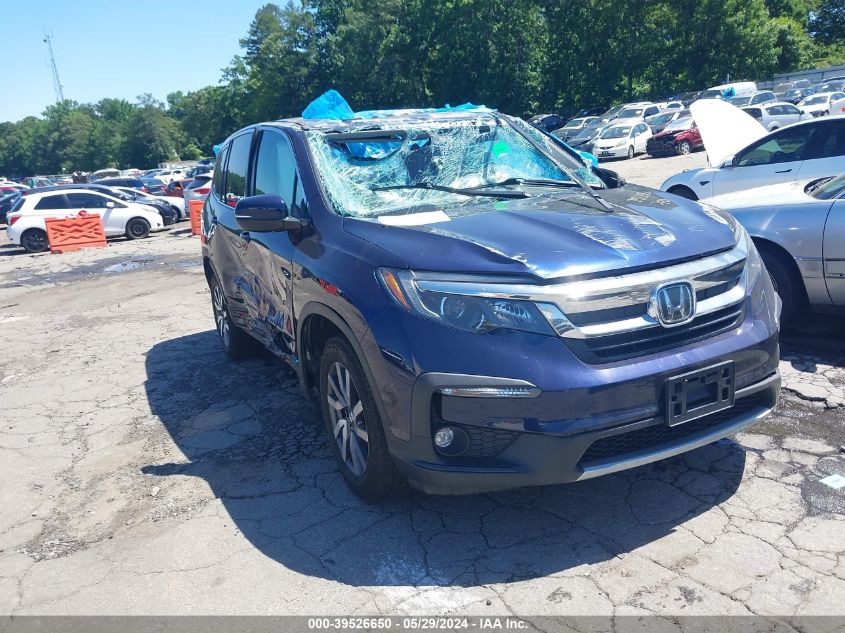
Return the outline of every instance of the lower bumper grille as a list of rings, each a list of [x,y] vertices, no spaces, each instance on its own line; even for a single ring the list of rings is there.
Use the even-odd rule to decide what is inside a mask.
[[[566,339],[566,343],[579,359],[592,364],[607,363],[653,353],[699,341],[722,333],[738,327],[744,318],[744,302],[695,318],[687,324],[673,328],[657,326],[637,331],[585,339]]]
[[[625,455],[682,442],[686,439],[715,428],[734,418],[755,408],[764,406],[769,407],[774,405],[769,391],[762,391],[738,400],[733,407],[713,414],[672,427],[661,423],[636,430],[601,438],[592,443],[579,461],[579,466],[595,462],[603,462],[619,458]]]

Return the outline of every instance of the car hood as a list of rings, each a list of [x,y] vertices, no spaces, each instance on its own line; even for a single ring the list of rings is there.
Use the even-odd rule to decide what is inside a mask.
[[[487,201],[462,209],[462,214],[450,218],[441,212],[367,219],[344,218],[344,230],[395,254],[411,269],[432,271],[524,275],[547,279],[579,275],[598,275],[620,270],[650,268],[671,261],[681,261],[730,248],[735,244],[733,231],[725,219],[714,211],[700,207],[697,203],[633,185],[600,193],[615,210],[610,214],[581,192],[570,190],[527,198],[491,203]],[[384,221],[401,222],[403,226],[385,225]]]
[[[807,184],[819,179],[811,179],[802,181],[782,183],[748,189],[712,197],[704,199],[706,203],[720,209],[730,210],[742,208],[788,205],[816,200],[804,192]]]
[[[744,111],[720,99],[702,99],[691,104],[690,109],[692,117],[696,123],[703,141],[710,165],[715,166],[721,165],[728,157],[734,155],[742,149],[769,133],[764,126]]]

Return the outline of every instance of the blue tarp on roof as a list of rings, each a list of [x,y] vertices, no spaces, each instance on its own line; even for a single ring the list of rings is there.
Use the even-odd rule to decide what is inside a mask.
[[[302,119],[344,119],[361,118],[366,119],[379,118],[408,113],[464,111],[464,110],[493,111],[485,106],[468,103],[453,107],[447,104],[442,108],[401,109],[387,110],[367,110],[355,112],[341,94],[332,89],[327,91],[311,102],[302,113]]]

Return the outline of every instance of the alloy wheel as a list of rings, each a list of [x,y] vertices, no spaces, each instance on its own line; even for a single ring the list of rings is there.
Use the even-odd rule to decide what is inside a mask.
[[[369,449],[369,439],[366,422],[363,413],[363,405],[349,370],[341,363],[335,362],[329,370],[327,391],[326,396],[331,418],[333,436],[338,446],[341,458],[352,474],[359,477],[366,472]]]
[[[219,284],[215,284],[212,292],[212,296],[216,325],[218,332],[225,346],[229,346],[230,336],[230,329],[228,316],[222,290]]]
[[[22,244],[27,251],[35,253],[36,252],[41,252],[47,249],[49,245],[46,233],[42,231],[29,231],[23,235]]]

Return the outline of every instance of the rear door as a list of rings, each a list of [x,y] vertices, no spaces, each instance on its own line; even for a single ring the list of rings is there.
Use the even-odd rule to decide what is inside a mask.
[[[101,217],[104,233],[108,236],[122,235],[125,231],[126,214],[122,212],[127,206],[120,202],[94,192],[84,191],[66,193],[69,207],[72,213],[77,214],[83,210],[92,214],[97,214]],[[113,207],[108,206],[109,201],[113,203]]]
[[[753,143],[738,153],[735,158],[735,165],[723,167],[717,171],[713,179],[713,196],[744,189],[792,181],[796,180],[801,169],[805,156],[819,126],[815,125],[802,125],[795,127],[790,127],[779,130]]]
[[[294,349],[294,342],[292,266],[293,253],[301,236],[299,231],[272,231],[268,232],[250,232],[244,260],[257,302],[249,307],[256,328],[255,335],[266,345],[278,354],[290,354]],[[302,195],[296,162],[290,140],[285,132],[277,128],[261,128],[257,141],[258,145],[251,173],[251,183],[248,189],[250,195],[278,195],[285,202],[290,216],[307,220],[307,206]]]
[[[798,178],[802,180],[821,177],[838,176],[845,171],[845,118],[833,117],[817,124],[801,126],[815,128],[815,133],[812,141],[809,145],[804,161],[799,169]]]
[[[215,272],[228,298],[230,316],[237,325],[253,333],[255,329],[248,306],[258,300],[253,294],[252,285],[246,275],[244,256],[249,245],[242,230],[235,221],[235,208],[238,201],[245,196],[249,175],[248,171],[252,148],[254,130],[250,129],[235,137],[221,150],[211,193],[206,200],[205,209],[210,226],[206,228],[207,242]]]

